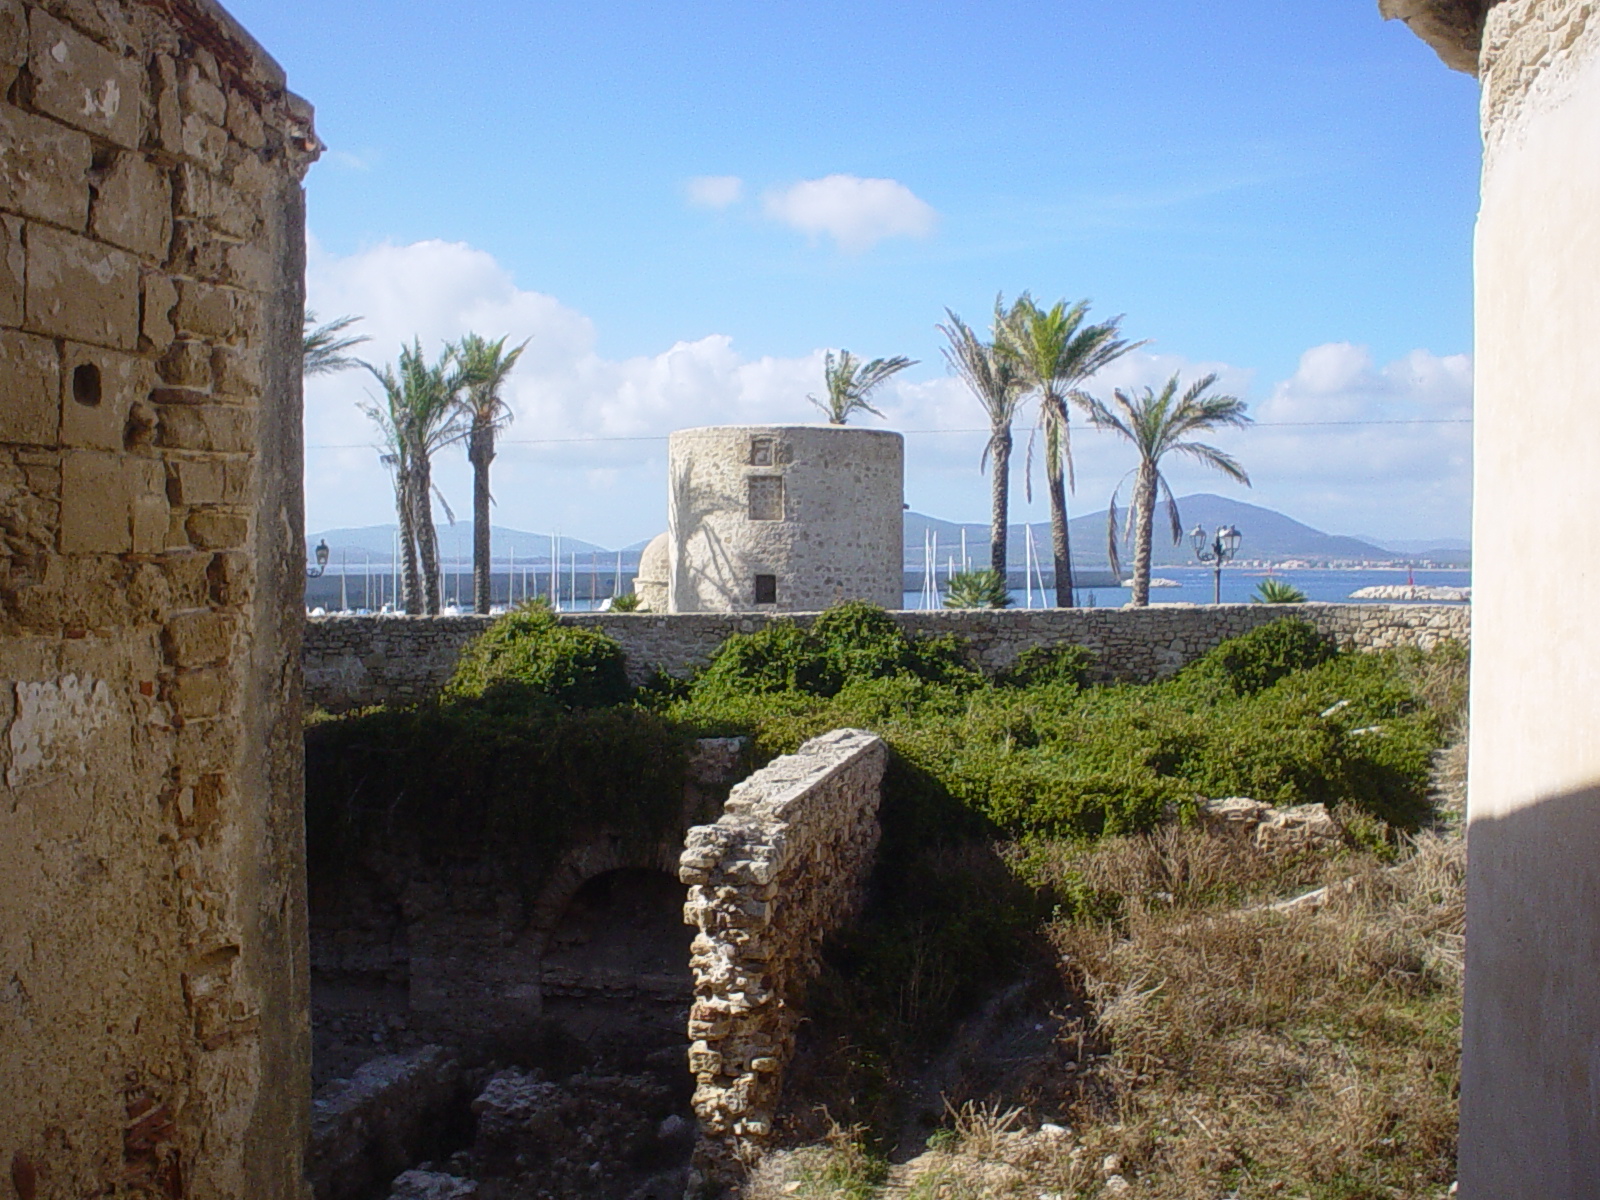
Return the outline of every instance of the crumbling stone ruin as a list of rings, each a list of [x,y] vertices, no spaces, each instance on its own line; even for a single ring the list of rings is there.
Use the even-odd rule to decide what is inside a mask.
[[[287,91],[283,72],[213,0],[0,0],[0,767],[6,788],[0,818],[0,1168],[18,1196],[301,1197],[309,1073],[300,796],[301,488],[299,344],[304,251],[301,177],[319,150],[309,106]]]
[[[697,1083],[693,1107],[701,1125],[691,1186],[708,1194],[740,1181],[764,1149],[781,1092],[783,1072],[792,1055],[805,985],[818,974],[824,939],[847,924],[861,903],[879,839],[878,806],[888,747],[875,735],[859,730],[841,730],[807,741],[796,754],[779,758],[735,787],[718,822],[689,830],[678,875],[690,888],[683,915],[698,931],[692,944],[696,999],[690,1015],[690,1069]]]

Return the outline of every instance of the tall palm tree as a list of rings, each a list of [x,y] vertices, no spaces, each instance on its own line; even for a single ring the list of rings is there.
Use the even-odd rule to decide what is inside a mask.
[[[990,436],[980,461],[980,469],[992,460],[990,567],[1002,580],[1006,580],[1009,489],[1009,464],[1013,446],[1011,427],[1016,411],[1028,388],[1011,358],[997,352],[993,344],[984,341],[950,309],[946,309],[950,324],[937,326],[950,344],[941,351],[951,369],[962,379],[984,409],[990,421]]]
[[[1011,361],[1038,402],[1038,423],[1045,435],[1044,463],[1050,512],[1057,606],[1071,606],[1074,596],[1066,491],[1075,485],[1071,448],[1068,404],[1078,384],[1145,342],[1129,342],[1119,337],[1120,316],[1098,324],[1086,324],[1089,302],[1084,300],[1070,306],[1064,301],[1042,310],[1025,291],[1008,311],[999,300],[996,306],[996,346]]]
[[[489,473],[498,432],[514,418],[500,391],[528,342],[508,351],[505,336],[491,343],[475,333],[468,333],[454,348],[463,386],[459,402],[467,425],[466,434],[467,454],[474,471],[473,524],[473,591],[475,612],[488,614],[491,602],[491,542]]]
[[[432,513],[431,457],[437,450],[462,436],[456,400],[463,386],[453,347],[446,347],[436,364],[428,364],[418,338],[411,347],[401,347],[397,367],[365,365],[384,389],[384,403],[365,405],[364,410],[379,427],[390,447],[384,459],[395,469],[397,512],[403,546],[406,611],[436,615],[440,609],[438,544]]]
[[[1081,396],[1093,424],[1117,432],[1132,443],[1140,455],[1139,465],[1128,474],[1135,476],[1132,505],[1127,519],[1135,534],[1135,548],[1132,604],[1145,607],[1149,600],[1154,515],[1158,494],[1164,496],[1174,545],[1182,539],[1183,529],[1177,504],[1160,469],[1161,459],[1170,452],[1188,456],[1249,487],[1249,475],[1232,456],[1210,444],[1190,440],[1193,434],[1228,427],[1241,427],[1251,423],[1244,403],[1234,396],[1206,394],[1218,379],[1214,373],[1197,380],[1179,397],[1179,375],[1175,373],[1158,393],[1149,388],[1131,395],[1119,389],[1114,392],[1115,410],[1091,396]],[[1108,515],[1108,551],[1114,572],[1121,575],[1117,547],[1117,494],[1114,490]]]
[[[310,310],[305,310],[303,320],[302,352],[303,376],[310,376],[333,373],[361,365],[360,361],[344,352],[371,339],[365,335],[345,336],[344,331],[363,318],[356,316],[346,316],[318,326],[316,314]]]
[[[826,354],[825,371],[826,401],[819,400],[814,396],[808,396],[812,403],[827,415],[830,424],[844,425],[855,412],[864,410],[881,417],[882,413],[869,402],[868,395],[895,374],[915,364],[915,360],[901,356],[864,362],[846,350],[841,350],[836,360],[832,350]]]

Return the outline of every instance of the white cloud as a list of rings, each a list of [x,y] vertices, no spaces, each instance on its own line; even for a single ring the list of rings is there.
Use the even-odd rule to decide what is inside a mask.
[[[768,190],[763,199],[764,212],[771,218],[814,237],[825,234],[833,238],[839,247],[849,253],[861,253],[885,238],[900,236],[921,238],[933,234],[938,222],[938,213],[903,184],[891,179],[864,178],[836,173],[822,178],[802,181],[787,188]]]
[[[698,176],[688,180],[685,190],[690,203],[695,206],[716,209],[724,209],[738,202],[744,197],[744,181],[738,176],[724,175],[720,176]]]
[[[308,280],[310,304],[325,319],[353,312],[374,340],[357,351],[377,362],[392,361],[400,345],[417,335],[430,354],[467,331],[531,341],[506,390],[516,418],[504,436],[493,471],[497,524],[532,530],[557,530],[612,546],[650,537],[665,524],[665,434],[698,424],[816,421],[806,393],[820,393],[823,349],[795,357],[745,357],[724,334],[682,340],[656,354],[611,360],[597,353],[594,323],[553,297],[521,288],[491,255],[463,244],[429,241],[403,246],[384,244],[347,257],[330,256],[312,244]],[[1252,492],[1178,461],[1168,465],[1176,492],[1219,491],[1287,513],[1330,532],[1423,537],[1465,534],[1471,498],[1470,424],[1300,424],[1304,422],[1458,420],[1471,414],[1471,364],[1465,356],[1437,356],[1421,349],[1381,367],[1360,347],[1332,344],[1307,350],[1297,371],[1251,407],[1262,425],[1214,439],[1238,456],[1256,481]],[[988,480],[978,469],[986,419],[958,380],[937,373],[931,362],[895,379],[875,398],[887,428],[907,431],[907,500],[916,508],[954,519],[985,520]],[[356,405],[375,389],[363,371],[309,380],[306,401],[308,530],[393,521],[389,479],[378,461],[373,430]],[[1216,370],[1222,389],[1249,399],[1255,387],[1250,369],[1139,352],[1120,360],[1089,385],[1092,391],[1159,385],[1175,370],[1186,380]],[[1079,481],[1072,511],[1100,509],[1131,463],[1128,446],[1076,420],[1072,437]],[[470,509],[471,484],[464,453],[449,447],[439,457],[435,478],[459,516]],[[1028,505],[1022,477],[1032,416],[1025,413],[1016,427],[1014,514],[1017,519],[1047,520],[1042,491]]]

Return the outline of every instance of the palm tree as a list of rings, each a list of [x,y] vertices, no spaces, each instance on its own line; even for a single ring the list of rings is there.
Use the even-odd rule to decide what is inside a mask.
[[[1129,342],[1119,337],[1120,316],[1099,324],[1085,324],[1089,303],[1082,300],[1069,307],[1063,300],[1048,310],[1041,309],[1025,291],[1008,311],[996,301],[996,348],[1011,361],[1038,403],[1038,421],[1045,434],[1045,471],[1050,510],[1057,605],[1070,607],[1074,598],[1067,509],[1067,489],[1075,484],[1071,452],[1068,399],[1081,404],[1074,391],[1079,383],[1145,342]]]
[[[845,350],[840,350],[837,360],[832,351],[827,352],[825,364],[825,382],[827,397],[825,402],[808,395],[808,399],[828,416],[829,424],[844,425],[852,414],[863,410],[882,417],[882,413],[867,400],[870,393],[895,374],[915,364],[915,360],[901,356],[864,362]]]
[[[303,319],[302,353],[303,375],[307,377],[333,373],[361,365],[359,361],[344,352],[371,339],[366,336],[340,336],[352,325],[363,318],[356,316],[346,316],[319,326],[314,311],[306,310]]]
[[[1147,387],[1141,394],[1130,395],[1119,389],[1114,392],[1116,412],[1090,395],[1081,398],[1094,424],[1117,432],[1132,443],[1141,455],[1139,465],[1128,474],[1136,476],[1129,525],[1136,531],[1132,604],[1138,607],[1148,605],[1154,514],[1159,493],[1165,497],[1174,545],[1182,538],[1182,525],[1176,502],[1160,470],[1161,459],[1170,452],[1186,455],[1249,487],[1249,476],[1232,456],[1209,444],[1189,440],[1192,434],[1227,427],[1241,427],[1251,423],[1243,402],[1233,396],[1205,395],[1218,379],[1214,373],[1197,380],[1179,397],[1179,375],[1175,373],[1158,393]],[[1108,550],[1114,572],[1121,575],[1117,549],[1117,505],[1114,491],[1108,516]]]
[[[951,369],[963,380],[989,416],[990,436],[980,461],[980,470],[992,459],[990,568],[1004,581],[1007,576],[1007,544],[1009,489],[1009,463],[1013,446],[1011,427],[1018,405],[1028,389],[1013,360],[985,342],[951,310],[946,309],[950,324],[937,326],[950,343],[942,352]]]
[[[954,609],[1001,609],[1011,606],[1012,600],[1005,576],[992,569],[984,569],[953,574],[949,579],[943,607]]]
[[[398,369],[364,364],[384,388],[384,404],[363,406],[390,444],[384,460],[395,468],[397,511],[403,545],[407,611],[436,615],[440,609],[437,537],[432,515],[431,457],[437,450],[462,436],[456,401],[465,383],[456,365],[454,347],[446,347],[436,364],[428,365],[419,340],[399,352]]]
[[[1304,603],[1308,597],[1302,590],[1282,580],[1267,577],[1259,582],[1255,593],[1251,598],[1251,603],[1276,604],[1293,604]]]
[[[454,348],[464,386],[459,403],[468,425],[466,436],[468,458],[474,470],[473,581],[474,610],[485,615],[491,610],[491,541],[489,471],[494,456],[497,433],[512,421],[513,414],[501,395],[502,387],[528,343],[506,351],[506,337],[492,342],[470,332]]]

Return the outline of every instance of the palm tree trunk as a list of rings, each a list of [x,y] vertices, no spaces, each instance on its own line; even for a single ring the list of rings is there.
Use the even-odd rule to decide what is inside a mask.
[[[1057,607],[1071,607],[1074,603],[1074,590],[1071,561],[1064,465],[1062,459],[1061,430],[1053,425],[1047,434],[1046,462],[1047,488],[1050,507],[1052,551],[1054,562],[1054,581]]]
[[[991,568],[1004,581],[1007,575],[1007,551],[1009,484],[1009,464],[1012,448],[1012,438],[1009,428],[995,430],[991,438],[992,481],[991,514]]]
[[[418,614],[422,612],[421,594],[419,585],[414,501],[413,496],[414,483],[410,466],[396,468],[395,489],[401,560],[401,587],[400,607],[408,614]]]
[[[416,485],[413,497],[419,564],[422,577],[423,608],[427,615],[438,615],[441,605],[437,538],[431,510],[431,465],[425,455],[420,457],[416,465]]]
[[[1157,473],[1154,464],[1146,460],[1141,462],[1135,486],[1135,552],[1132,597],[1132,604],[1136,607],[1148,606],[1149,600],[1153,534],[1153,521],[1157,490]]]
[[[484,424],[472,431],[469,447],[469,458],[474,469],[474,510],[473,580],[474,612],[488,614],[491,606],[491,541],[489,471],[494,452],[492,427]]]

